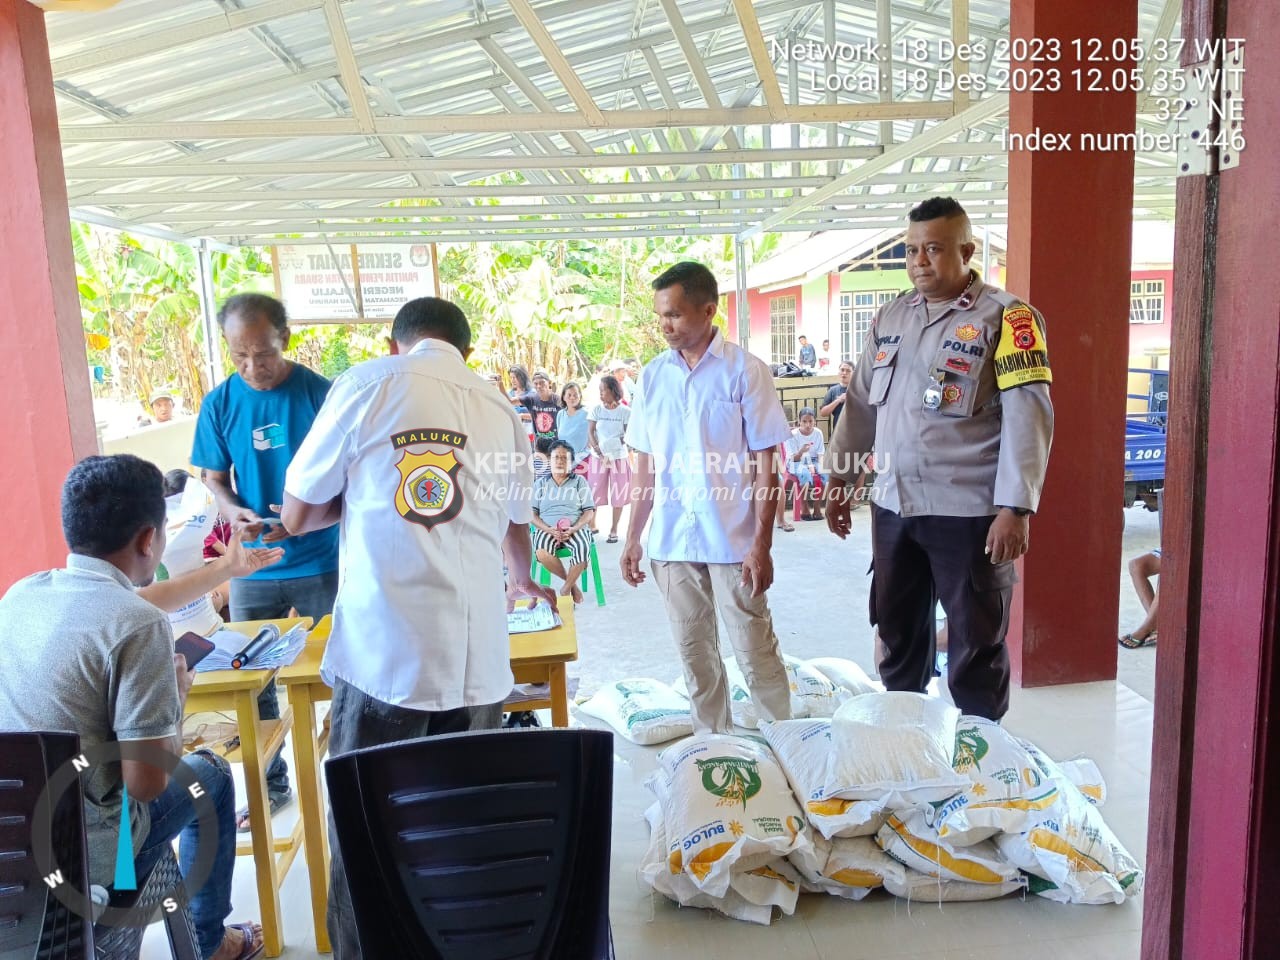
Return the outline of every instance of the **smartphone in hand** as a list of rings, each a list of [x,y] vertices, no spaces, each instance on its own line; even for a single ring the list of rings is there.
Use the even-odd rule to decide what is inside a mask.
[[[175,645],[175,653],[181,654],[185,657],[188,669],[193,669],[216,648],[214,643],[199,634],[189,631],[177,638]]]

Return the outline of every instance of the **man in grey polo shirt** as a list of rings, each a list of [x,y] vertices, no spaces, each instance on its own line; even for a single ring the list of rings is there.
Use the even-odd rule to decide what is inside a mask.
[[[62,527],[71,552],[65,568],[35,574],[13,585],[0,601],[0,730],[76,732],[85,751],[105,743],[182,755],[181,717],[194,674],[175,650],[167,615],[133,592],[151,581],[165,546],[165,506],[162,475],[156,466],[131,455],[88,458],[72,468],[62,490]],[[142,881],[175,837],[181,837],[180,861],[185,873],[195,860],[199,838],[191,796],[175,777],[141,759],[96,767],[83,781],[90,882],[108,887],[113,883],[123,795],[127,787],[138,881]],[[205,885],[192,893],[191,909],[204,959],[247,960],[263,952],[261,928],[254,922],[225,927],[235,855],[234,789],[228,764],[210,753],[198,752],[181,759],[212,801],[219,822],[213,866]]]

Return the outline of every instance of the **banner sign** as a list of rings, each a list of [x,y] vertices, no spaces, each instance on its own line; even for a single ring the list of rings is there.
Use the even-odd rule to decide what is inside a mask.
[[[348,244],[320,245],[279,245],[273,249],[278,294],[292,323],[391,319],[406,301],[435,294],[430,247],[427,243],[411,244],[374,244],[361,250]]]

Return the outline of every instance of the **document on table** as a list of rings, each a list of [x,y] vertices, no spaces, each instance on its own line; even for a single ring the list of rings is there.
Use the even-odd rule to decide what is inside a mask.
[[[306,645],[307,631],[302,624],[297,624],[245,665],[245,669],[269,669],[290,665]],[[197,665],[196,672],[209,672],[232,669],[231,663],[235,656],[248,647],[253,638],[233,630],[221,629],[208,638],[217,648]]]
[[[561,625],[562,621],[555,607],[546,602],[536,602],[531,606],[519,606],[508,615],[509,634],[514,634],[547,631]]]

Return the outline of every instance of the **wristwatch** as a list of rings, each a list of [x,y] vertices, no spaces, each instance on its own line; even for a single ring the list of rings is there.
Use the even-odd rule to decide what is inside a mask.
[[[996,509],[1007,509],[1012,511],[1016,516],[1021,517],[1029,516],[1032,512],[1029,508],[999,505]]]

